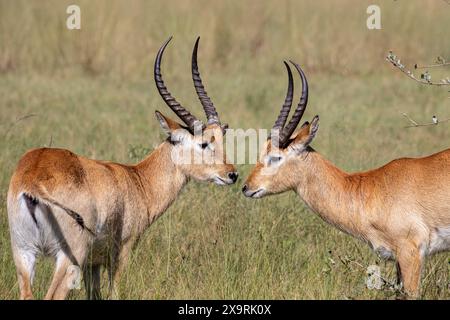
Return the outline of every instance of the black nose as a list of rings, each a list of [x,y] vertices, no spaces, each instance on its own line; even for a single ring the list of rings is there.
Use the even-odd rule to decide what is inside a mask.
[[[242,189],[242,193],[243,191],[245,193],[248,189],[247,185],[245,183]]]
[[[238,173],[236,172],[229,172],[228,175],[228,177],[234,182],[232,183],[236,182],[236,181],[238,177]]]

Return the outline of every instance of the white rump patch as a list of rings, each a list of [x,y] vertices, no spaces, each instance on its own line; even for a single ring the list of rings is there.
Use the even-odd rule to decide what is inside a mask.
[[[431,234],[430,241],[430,245],[428,251],[429,255],[430,254],[442,251],[449,250],[450,248],[450,226],[448,227],[436,228]]]

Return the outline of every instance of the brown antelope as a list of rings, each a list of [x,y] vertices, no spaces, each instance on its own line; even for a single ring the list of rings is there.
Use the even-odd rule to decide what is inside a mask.
[[[159,49],[154,66],[154,76],[157,88],[164,101],[185,124],[179,124],[156,111],[156,117],[169,138],[136,166],[88,159],[63,149],[40,148],[29,151],[21,158],[10,182],[7,201],[12,250],[22,299],[32,298],[32,285],[36,256],[43,253],[56,259],[55,273],[45,299],[65,299],[79,270],[83,270],[86,289],[89,298],[100,298],[100,267],[105,266],[108,271],[111,295],[117,295],[113,289],[126,262],[131,249],[145,230],[171,205],[189,178],[200,181],[210,181],[220,185],[234,184],[238,176],[235,167],[227,162],[222,149],[223,133],[227,126],[220,123],[218,114],[203,86],[197,64],[198,38],[195,44],[192,59],[192,74],[195,88],[208,120],[206,126],[180,104],[168,91],[163,81],[160,69],[163,53],[171,38]],[[173,161],[173,155],[179,152],[198,157],[205,160],[195,163]],[[202,130],[200,135],[193,135],[196,126]]]
[[[294,132],[304,113],[308,99],[308,82],[301,68],[291,61],[298,71],[302,82],[302,92],[300,101],[289,123],[285,126],[292,103],[293,83],[291,70],[285,61],[289,78],[288,89],[285,102],[273,127],[270,139],[265,143],[259,160],[248,177],[242,190],[246,197],[257,198],[290,190],[295,191],[308,206],[324,220],[343,231],[368,243],[382,258],[397,260],[398,280],[402,282],[406,293],[415,296],[419,294],[420,273],[425,257],[434,253],[450,249],[450,150],[446,150],[424,158],[403,158],[395,160],[379,168],[365,172],[347,173],[339,169],[313,149],[310,145],[318,130],[319,117],[315,116],[311,123],[305,122],[298,131]]]

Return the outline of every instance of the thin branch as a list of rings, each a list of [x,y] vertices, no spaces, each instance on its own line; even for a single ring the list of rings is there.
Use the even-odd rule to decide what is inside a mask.
[[[421,124],[406,126],[404,127],[407,128],[417,127],[430,126],[434,126],[439,124],[440,123],[442,123],[450,121],[450,119],[444,119],[446,120],[439,121],[439,123],[433,123],[435,122]]]
[[[413,72],[409,70],[403,65],[398,57],[390,51],[386,58],[386,60],[408,77],[413,80],[419,83],[428,85],[441,86],[446,86],[450,85],[450,77],[443,78],[438,82],[433,82],[431,79],[431,75],[428,70],[421,74],[419,78],[415,76]],[[440,120],[435,116],[432,117],[432,122],[426,123],[419,123],[411,118],[405,113],[401,114],[412,124],[404,128],[431,126],[437,125],[440,123],[449,122],[450,118],[446,119]],[[439,56],[436,63],[431,65],[419,66],[416,63],[414,66],[415,69],[424,69],[442,67],[449,66],[450,62],[447,62],[443,57]]]
[[[366,271],[367,273],[367,267],[364,266],[360,263],[354,259],[351,259],[347,257],[342,257],[339,255],[337,255],[337,256],[341,262],[346,268],[351,269],[351,266],[350,268],[349,263],[352,263],[358,267],[363,271]],[[393,281],[391,281],[377,274],[372,274],[376,276],[384,282],[384,285],[388,285],[389,287],[393,289],[397,288],[397,284]]]
[[[27,119],[32,117],[36,117],[38,115],[36,114],[29,114],[24,116],[23,116],[17,119],[10,125],[6,131],[5,130],[4,136],[7,137],[10,131],[20,122]]]
[[[420,78],[416,77],[412,71],[406,69],[404,65],[401,62],[399,58],[390,51],[386,58],[386,60],[390,62],[393,66],[400,70],[400,71],[411,79],[419,83],[429,85],[441,86],[445,86],[450,85],[450,78],[448,77],[444,79],[441,79],[440,82],[435,82],[431,81],[431,75],[427,70],[425,73],[421,74]]]
[[[401,114],[408,119],[413,125],[414,126],[418,126],[419,124],[411,118],[405,113]]]
[[[53,137],[54,136],[50,135],[50,139],[48,144],[47,145],[48,148],[51,148],[53,143]]]
[[[404,127],[407,128],[418,127],[429,126],[433,126],[437,125],[441,123],[449,122],[450,120],[450,118],[445,119],[441,120],[438,120],[437,117],[433,116],[433,121],[429,123],[419,123],[412,119],[409,115],[405,113],[401,114],[409,121],[411,122],[411,125],[407,126]]]
[[[422,69],[433,68],[445,66],[450,66],[450,62],[442,62],[444,63],[439,63],[430,65],[420,66],[416,64],[415,67],[415,69]]]

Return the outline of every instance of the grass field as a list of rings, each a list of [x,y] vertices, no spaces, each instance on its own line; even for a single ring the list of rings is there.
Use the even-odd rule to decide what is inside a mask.
[[[166,82],[171,92],[197,115],[202,115],[190,77],[190,55],[196,36],[201,35],[199,63],[207,88],[223,119],[235,128],[271,128],[285,93],[286,77],[282,59],[292,58],[303,66],[310,82],[310,100],[306,118],[319,114],[321,118],[320,130],[313,144],[314,148],[345,170],[354,171],[377,167],[397,157],[426,155],[449,147],[450,124],[418,128],[404,128],[408,123],[401,115],[406,112],[417,121],[428,122],[434,114],[441,118],[450,117],[450,95],[446,89],[420,86],[402,75],[383,59],[391,48],[404,59],[405,63],[431,63],[437,55],[450,58],[450,39],[448,35],[450,7],[445,1],[378,1],[382,11],[382,30],[369,31],[366,27],[366,7],[376,1],[122,1],[77,1],[82,11],[82,30],[70,31],[65,28],[66,8],[72,1],[43,1],[37,2],[0,0],[0,185],[0,299],[17,299],[18,287],[10,249],[6,210],[6,195],[10,177],[19,158],[27,149],[43,146],[63,147],[88,157],[132,163],[142,159],[145,150],[153,148],[165,138],[153,114],[155,108],[172,115],[157,93],[152,76],[153,59],[159,46],[170,34],[175,37],[167,50],[163,67]],[[381,260],[364,244],[338,231],[318,218],[292,193],[256,200],[244,198],[239,189],[251,165],[239,166],[240,177],[237,184],[226,188],[190,182],[172,206],[143,236],[120,283],[119,292],[122,299],[222,298],[241,299],[383,299],[396,297],[392,290],[367,290],[365,283],[367,266],[378,263],[385,278],[395,280],[394,265]],[[450,299],[450,254],[445,252],[428,260],[423,276],[421,299]],[[35,298],[42,298],[48,286],[52,271],[51,261],[44,260],[38,265],[34,288]],[[84,298],[84,290],[75,290],[70,298]]]

